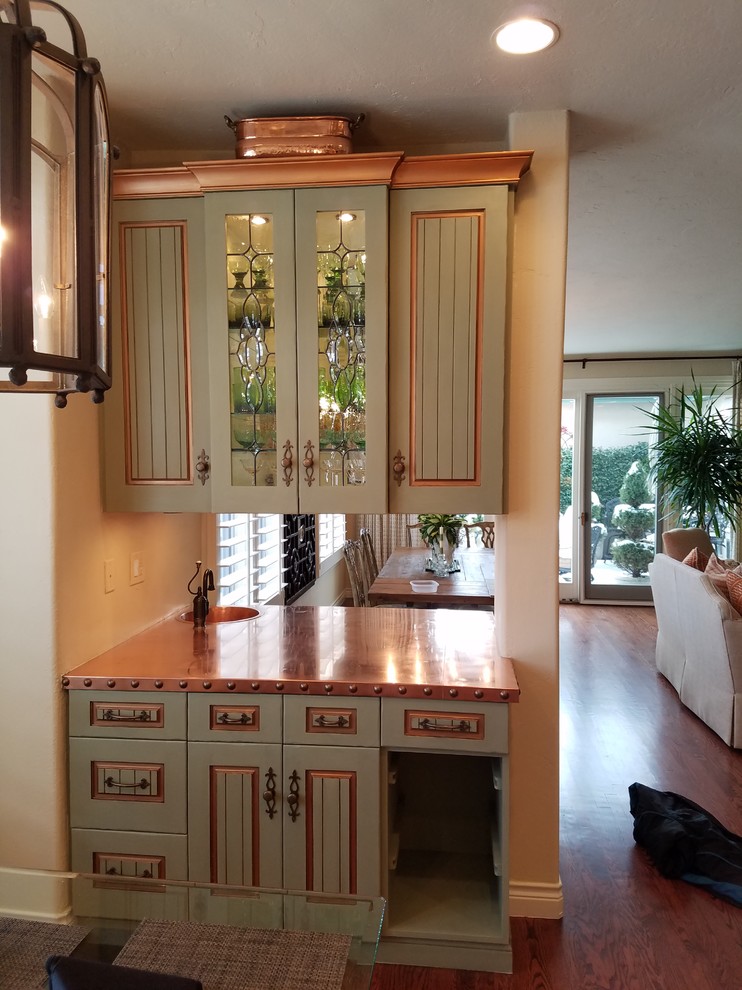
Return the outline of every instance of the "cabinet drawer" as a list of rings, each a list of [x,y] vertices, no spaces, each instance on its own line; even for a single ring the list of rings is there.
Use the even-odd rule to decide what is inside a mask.
[[[87,739],[76,737],[70,740],[70,817],[72,827],[186,833],[186,743],[179,741],[122,740]]]
[[[282,734],[282,699],[281,695],[256,697],[250,696],[191,694],[188,698],[188,739],[194,741],[235,742],[280,742]]]
[[[71,736],[152,739],[186,739],[186,695],[108,691],[104,692],[69,691],[69,731]]]
[[[284,742],[292,744],[337,745],[378,747],[380,742],[380,719],[379,698],[362,698],[348,700],[286,696],[284,700]]]
[[[422,702],[382,699],[382,744],[385,748],[414,750],[427,749],[442,751],[503,754],[508,752],[508,706],[504,704],[480,704],[428,701]]]
[[[187,835],[176,834],[139,832],[126,832],[113,830],[79,829],[72,828],[71,833],[71,870],[85,873],[99,873],[111,876],[163,880],[187,880]]]

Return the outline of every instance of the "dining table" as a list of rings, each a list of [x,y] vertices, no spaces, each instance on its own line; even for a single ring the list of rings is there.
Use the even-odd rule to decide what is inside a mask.
[[[445,576],[437,576],[431,571],[431,548],[421,547],[400,547],[393,550],[369,588],[368,597],[371,605],[411,605],[441,607],[483,607],[494,608],[494,549],[468,548],[460,547],[455,550],[454,561],[458,569]],[[415,591],[410,583],[423,581],[436,582],[435,590]]]

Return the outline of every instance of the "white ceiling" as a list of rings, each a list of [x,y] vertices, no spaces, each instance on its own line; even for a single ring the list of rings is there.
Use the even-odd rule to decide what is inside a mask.
[[[503,146],[510,112],[568,108],[572,121],[566,355],[738,353],[742,347],[742,0],[717,0],[707,7],[693,0],[563,0],[519,4],[489,0],[65,0],[85,32],[89,53],[101,61],[109,97],[113,140],[123,150],[123,162],[145,164],[234,155],[234,138],[223,119],[286,114],[367,114],[355,135],[354,150],[477,150]],[[561,26],[560,42],[545,52],[519,58],[494,50],[489,36],[498,24],[525,9],[546,16]]]

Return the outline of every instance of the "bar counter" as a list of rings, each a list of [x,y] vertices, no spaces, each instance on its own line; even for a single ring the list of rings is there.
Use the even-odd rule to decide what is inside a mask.
[[[494,617],[491,612],[471,610],[313,606],[263,606],[258,617],[245,621],[209,624],[199,631],[173,614],[121,644],[69,671],[61,678],[64,688],[127,691],[221,692],[331,696],[405,697],[438,700],[454,699],[510,703],[518,701],[519,689],[512,661],[497,652]]]

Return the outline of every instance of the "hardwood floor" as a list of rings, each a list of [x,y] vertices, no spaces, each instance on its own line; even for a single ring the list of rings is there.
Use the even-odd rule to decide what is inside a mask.
[[[563,920],[512,919],[514,975],[506,976],[449,970],[377,965],[371,990],[585,990],[739,990],[742,986],[742,911],[682,881],[663,879],[633,840],[627,788],[634,781],[685,795],[711,812],[733,831],[742,834],[742,752],[730,750],[711,730],[679,704],[675,691],[654,669],[655,618],[652,608],[566,605],[560,611],[562,721],[561,726],[561,870],[566,912]]]

